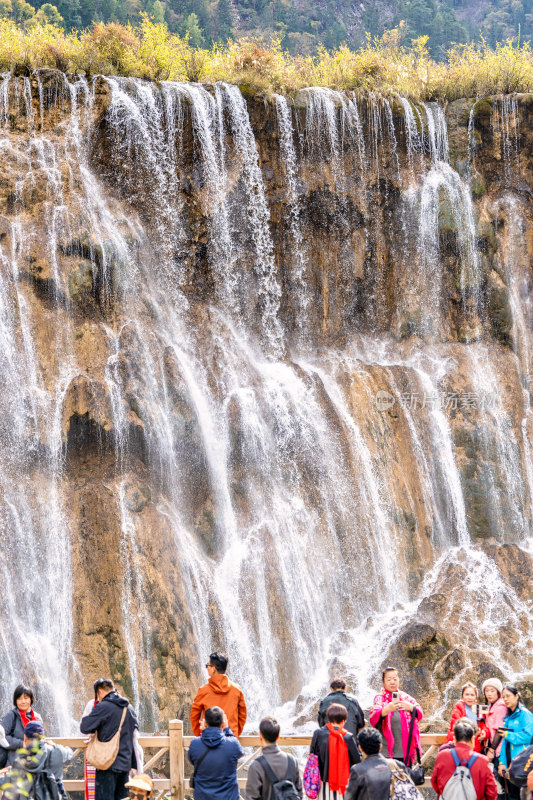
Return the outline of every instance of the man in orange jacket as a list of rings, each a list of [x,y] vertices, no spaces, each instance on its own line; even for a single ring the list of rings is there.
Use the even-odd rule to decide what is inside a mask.
[[[191,708],[190,717],[192,728],[195,736],[199,736],[201,732],[200,721],[206,709],[215,706],[221,707],[227,716],[229,728],[238,738],[243,730],[247,715],[246,705],[243,693],[240,687],[229,680],[225,673],[227,668],[228,660],[225,656],[219,653],[212,653],[206,666],[209,677],[208,683],[199,688]]]

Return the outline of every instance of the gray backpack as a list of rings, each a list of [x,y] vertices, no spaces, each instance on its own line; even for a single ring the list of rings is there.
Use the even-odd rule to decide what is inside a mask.
[[[472,779],[470,769],[478,757],[478,754],[473,753],[467,762],[463,764],[459,757],[455,748],[451,748],[451,752],[455,765],[455,770],[453,774],[446,784],[441,796],[442,800],[476,800],[476,791]]]
[[[391,771],[390,800],[423,800],[423,797],[408,774],[403,764],[399,764],[393,759],[386,759]]]

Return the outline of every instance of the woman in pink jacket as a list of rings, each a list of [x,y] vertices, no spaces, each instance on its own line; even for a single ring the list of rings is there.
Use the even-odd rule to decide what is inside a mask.
[[[479,723],[480,731],[480,738],[486,749],[487,758],[492,761],[494,758],[498,758],[501,748],[501,741],[495,749],[491,747],[491,743],[497,730],[502,727],[504,718],[507,714],[507,708],[502,698],[503,684],[498,678],[492,678],[485,681],[482,686],[482,691],[485,698],[486,702],[490,706],[489,711],[482,722]]]
[[[374,699],[369,719],[371,724],[380,731],[383,741],[383,756],[402,760],[407,766],[411,766],[420,747],[419,721],[423,718],[423,711],[416,701],[406,693],[399,690],[399,677],[396,668],[386,668],[382,674],[383,686],[381,691]],[[411,745],[407,754],[408,737],[413,714],[415,718]]]

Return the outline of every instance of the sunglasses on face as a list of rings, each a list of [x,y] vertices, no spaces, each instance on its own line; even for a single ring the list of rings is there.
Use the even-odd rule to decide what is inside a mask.
[[[129,797],[132,798],[137,798],[137,800],[144,800],[145,797],[146,799],[147,793],[143,791],[137,791],[129,789]]]

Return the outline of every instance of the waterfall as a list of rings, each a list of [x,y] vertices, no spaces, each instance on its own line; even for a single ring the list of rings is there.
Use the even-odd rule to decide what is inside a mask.
[[[403,107],[405,120],[405,127],[407,143],[407,149],[410,169],[414,169],[415,159],[419,160],[423,152],[422,121],[419,113],[415,105],[415,110],[417,114],[418,121],[418,127],[411,103],[405,98],[400,96],[399,99]],[[418,128],[420,125],[420,132]]]
[[[263,184],[263,179],[259,164],[255,140],[244,99],[236,86],[223,85],[222,90],[230,116],[235,149],[241,160],[247,211],[256,254],[255,267],[258,277],[258,297],[262,312],[262,325],[270,347],[274,355],[281,355],[283,348],[283,335],[278,316],[281,290],[279,284],[274,259],[272,242],[269,227],[269,214]]]
[[[531,429],[532,421],[531,392],[531,355],[532,303],[529,291],[529,284],[527,272],[528,257],[524,236],[524,210],[521,202],[515,196],[507,195],[500,204],[505,217],[506,226],[505,230],[506,238],[500,251],[502,266],[509,289],[509,300],[513,325],[512,332],[513,348],[518,361],[519,380],[522,387],[522,400],[523,416],[521,422],[522,449],[524,465],[522,470],[517,462],[516,447],[514,462],[515,469],[510,488],[513,493],[525,477],[530,504],[533,497],[533,462]],[[516,529],[521,530],[528,513],[523,511],[523,515]],[[525,503],[525,498],[522,502],[522,510]],[[509,445],[509,437],[505,440]]]
[[[417,266],[407,303],[412,306],[413,325],[424,335],[444,335],[446,323],[442,318],[443,276],[443,259],[457,253],[456,267],[463,306],[464,319],[461,336],[467,339],[475,339],[478,335],[482,277],[479,257],[476,244],[476,226],[470,189],[468,184],[449,163],[449,150],[446,123],[442,110],[437,105],[424,105],[427,123],[427,144],[430,155],[430,164],[419,190],[409,187],[405,198],[413,210],[418,206],[419,212]],[[406,111],[406,117],[409,163],[413,164],[413,125],[412,112]]]
[[[44,75],[25,79],[3,76],[0,88],[0,154],[14,177],[0,220],[0,371],[5,389],[0,400],[0,509],[6,545],[0,571],[5,600],[1,616],[3,704],[20,678],[36,684],[51,729],[67,731],[83,698],[81,688],[70,705],[68,685],[89,686],[87,642],[98,642],[99,655],[140,710],[143,726],[152,728],[202,677],[201,666],[215,647],[228,651],[231,675],[246,690],[252,722],[276,706],[288,726],[324,689],[329,661],[338,657],[367,699],[384,654],[427,596],[441,590],[446,571],[471,558],[477,582],[485,569],[495,578],[489,617],[496,626],[497,604],[510,596],[495,561],[471,540],[477,534],[523,545],[529,535],[533,486],[531,453],[530,320],[525,207],[514,195],[476,202],[456,158],[442,107],[307,87],[291,103],[279,93],[262,105],[228,84],[151,83],[132,78],[69,79]],[[497,108],[506,180],[519,166],[518,105],[504,98]],[[509,302],[511,325],[507,343],[491,333],[489,280]],[[479,248],[481,215],[494,220],[494,262]],[[494,638],[484,629],[476,640],[461,620],[462,635],[477,648],[484,637],[498,656]],[[471,164],[476,120],[472,110],[464,146]],[[497,402],[472,409],[472,397],[495,397]],[[526,658],[506,658],[509,670],[525,669]],[[519,411],[504,396],[519,386]],[[23,573],[38,579],[17,582],[23,552]]]
[[[474,118],[475,107],[476,103],[473,103],[469,113],[468,130],[468,159],[467,172],[468,178],[471,178],[472,170],[472,166],[474,158],[475,147],[474,128]]]
[[[304,239],[300,217],[300,207],[298,201],[297,170],[297,157],[294,142],[294,135],[291,112],[286,99],[278,94],[274,94],[280,135],[280,152],[285,165],[288,194],[290,219],[290,230],[292,238],[292,246],[294,250],[294,260],[293,279],[299,307],[295,312],[294,324],[297,330],[300,341],[305,338],[305,333],[307,309],[310,301],[305,285],[307,261]]]
[[[515,98],[508,96],[503,96],[501,99],[500,116],[499,121],[502,155],[504,163],[504,177],[507,183],[511,182],[515,174],[515,170],[519,165],[519,127],[517,111],[517,104]]]
[[[51,730],[70,729],[72,713],[68,679],[77,666],[73,658],[71,544],[68,519],[64,503],[65,470],[61,420],[65,391],[76,369],[67,314],[61,314],[61,325],[35,335],[32,299],[23,277],[41,255],[47,260],[58,294],[62,289],[56,257],[58,241],[69,224],[63,193],[64,187],[57,160],[56,143],[41,130],[37,133],[29,78],[18,82],[6,75],[2,82],[3,126],[0,133],[0,147],[11,163],[25,165],[21,178],[15,184],[14,213],[10,221],[3,217],[0,287],[1,374],[3,386],[1,419],[3,442],[0,475],[2,504],[3,556],[0,570],[3,595],[1,626],[3,647],[0,657],[4,708],[15,685],[21,681],[36,684],[40,702],[50,708],[46,718]],[[39,193],[46,230],[45,238],[23,218],[23,210],[31,192]],[[25,134],[11,143],[8,128],[9,113],[23,114],[27,125]],[[43,353],[41,337],[45,337],[46,347]]]

